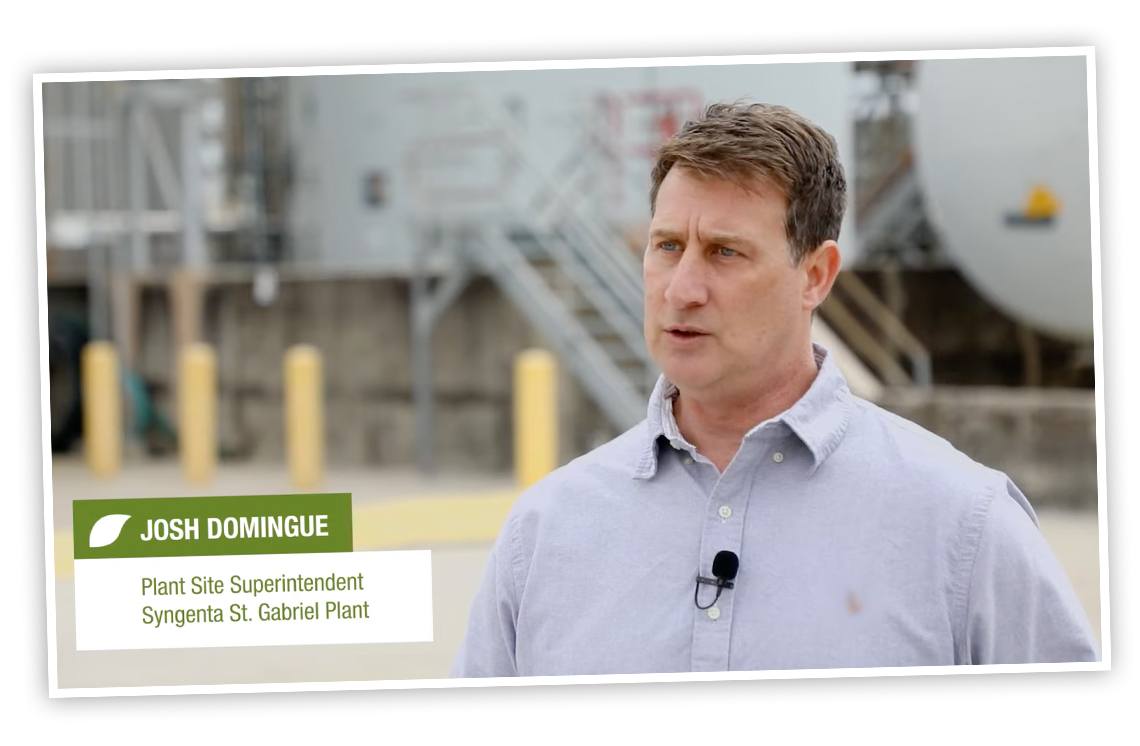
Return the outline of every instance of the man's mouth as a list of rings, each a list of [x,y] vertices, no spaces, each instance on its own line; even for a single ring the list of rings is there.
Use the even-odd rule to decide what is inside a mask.
[[[665,330],[671,337],[678,339],[692,339],[708,335],[708,332],[700,328],[686,325],[675,325],[666,327]]]

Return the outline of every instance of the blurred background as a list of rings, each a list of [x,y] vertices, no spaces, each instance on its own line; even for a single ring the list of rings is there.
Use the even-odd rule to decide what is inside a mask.
[[[50,402],[57,593],[57,644],[60,687],[441,678],[456,652],[488,549],[512,501],[526,484],[640,421],[657,372],[642,343],[640,259],[648,223],[649,174],[657,146],[711,102],[742,99],[785,104],[835,135],[852,189],[843,235],[844,271],[817,317],[815,335],[836,355],[855,392],[938,433],[977,460],[1010,473],[1038,511],[1043,532],[1065,567],[1100,638],[1088,118],[1084,57],[861,62],[44,83],[42,93]],[[296,491],[352,492],[356,549],[432,548],[436,631],[434,643],[190,650],[76,652],[74,642],[70,526],[73,499],[218,494],[275,494]]]

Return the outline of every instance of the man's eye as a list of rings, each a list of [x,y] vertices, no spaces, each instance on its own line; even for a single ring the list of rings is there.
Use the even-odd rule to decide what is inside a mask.
[[[720,256],[724,257],[728,257],[737,256],[738,252],[731,248],[722,246],[717,248],[716,253]]]
[[[669,252],[676,251],[679,247],[677,243],[673,241],[663,241],[658,244],[658,249],[662,251]]]

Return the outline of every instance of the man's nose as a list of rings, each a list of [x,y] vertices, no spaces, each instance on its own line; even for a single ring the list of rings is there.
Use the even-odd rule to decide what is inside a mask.
[[[683,308],[702,305],[708,301],[708,288],[705,263],[701,261],[699,252],[694,248],[684,251],[681,258],[672,269],[665,293],[665,299],[672,307]]]

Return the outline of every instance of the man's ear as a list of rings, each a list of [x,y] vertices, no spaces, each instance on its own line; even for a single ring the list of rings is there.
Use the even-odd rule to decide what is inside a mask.
[[[840,268],[841,258],[839,247],[835,240],[826,240],[804,257],[803,264],[806,280],[803,296],[803,302],[805,310],[814,310],[826,299],[837,277]]]

